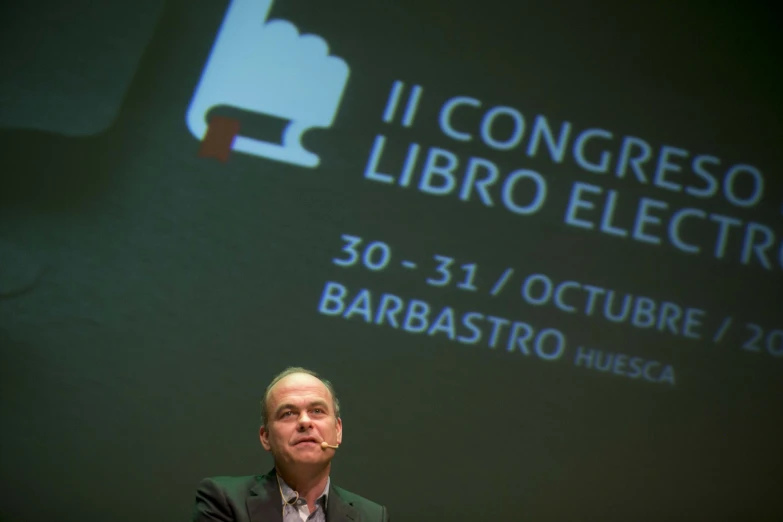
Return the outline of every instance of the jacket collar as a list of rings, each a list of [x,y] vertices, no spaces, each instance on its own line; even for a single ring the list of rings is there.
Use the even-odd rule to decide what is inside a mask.
[[[250,494],[247,499],[246,504],[249,516],[251,522],[282,522],[282,498],[276,480],[276,472],[273,468],[270,472],[265,475],[260,475],[256,477],[256,483],[250,490]]]
[[[353,506],[352,502],[347,501],[343,496],[340,488],[333,485],[330,488],[330,493],[326,513],[326,518],[327,522],[361,522],[361,515]]]

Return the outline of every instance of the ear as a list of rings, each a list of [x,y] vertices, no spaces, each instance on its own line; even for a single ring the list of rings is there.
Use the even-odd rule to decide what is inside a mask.
[[[336,422],[336,426],[337,444],[342,444],[342,422],[341,418],[338,417]]]
[[[271,446],[269,442],[269,434],[265,427],[262,424],[259,431],[259,435],[260,441],[263,447],[267,451],[271,451]]]

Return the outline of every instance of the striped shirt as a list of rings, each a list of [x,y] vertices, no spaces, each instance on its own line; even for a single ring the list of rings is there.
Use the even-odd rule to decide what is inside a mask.
[[[327,478],[327,482],[323,492],[319,496],[316,500],[314,511],[311,513],[305,499],[301,498],[297,498],[297,494],[279,475],[277,476],[283,496],[282,500],[283,504],[283,522],[326,522],[326,509],[330,482],[330,478]]]

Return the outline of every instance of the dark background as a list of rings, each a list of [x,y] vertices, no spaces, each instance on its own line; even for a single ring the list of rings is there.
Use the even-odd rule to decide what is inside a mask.
[[[321,154],[321,167],[311,170],[235,153],[227,164],[196,156],[200,145],[185,127],[185,113],[227,4],[221,1],[125,1],[98,6],[88,2],[3,3],[0,157],[0,296],[1,470],[0,519],[9,521],[188,520],[198,479],[205,476],[264,473],[272,466],[257,440],[259,401],[268,379],[290,364],[313,368],[334,382],[343,405],[345,439],[332,468],[335,483],[388,506],[394,520],[779,520],[783,518],[781,358],[740,350],[748,335],[739,326],[719,345],[526,305],[512,292],[498,298],[429,286],[397,265],[380,273],[334,266],[343,232],[390,243],[396,256],[425,264],[435,253],[478,264],[486,287],[506,266],[708,309],[710,331],[725,314],[775,330],[783,328],[783,275],[752,267],[564,226],[560,210],[576,180],[617,189],[630,200],[645,196],[765,223],[781,234],[781,43],[779,15],[772,2],[424,2],[278,1],[270,14],[323,37],[352,70],[333,129],[306,134],[305,147]],[[644,139],[759,167],[767,180],[764,205],[749,212],[581,171],[573,162],[560,165],[512,151],[490,157],[507,171],[525,166],[542,172],[550,184],[553,206],[528,217],[365,180],[362,176],[374,135],[382,132],[402,148],[410,141],[448,148],[463,157],[490,154],[480,143],[456,144],[437,130],[438,104],[457,94],[519,108],[531,122],[535,114]],[[564,331],[572,347],[582,344],[674,364],[677,386],[655,385],[491,349],[320,315],[316,307],[327,280],[465,310],[476,310]],[[425,87],[422,109],[412,130],[380,122],[390,86],[395,79]]]

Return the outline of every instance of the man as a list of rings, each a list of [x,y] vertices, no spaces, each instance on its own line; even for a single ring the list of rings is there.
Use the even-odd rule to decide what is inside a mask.
[[[239,477],[213,477],[202,480],[197,491],[193,522],[211,521],[256,522],[389,522],[389,516],[385,507],[331,484],[330,477],[331,462],[336,448],[342,442],[342,421],[340,417],[339,403],[330,382],[319,378],[315,372],[302,368],[288,368],[274,378],[267,388],[262,403],[262,425],[259,431],[262,447],[271,453],[275,466],[267,475]]]

